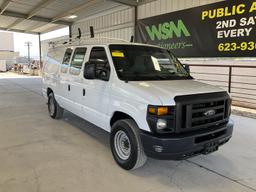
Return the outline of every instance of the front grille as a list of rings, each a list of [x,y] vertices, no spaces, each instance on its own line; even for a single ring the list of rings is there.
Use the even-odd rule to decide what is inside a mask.
[[[217,128],[223,125],[227,124],[229,116],[230,104],[230,98],[226,92],[221,92],[219,93],[201,94],[185,96],[179,96],[175,98],[176,103],[177,107],[176,124],[176,132],[178,133],[191,131],[204,129],[208,129]]]

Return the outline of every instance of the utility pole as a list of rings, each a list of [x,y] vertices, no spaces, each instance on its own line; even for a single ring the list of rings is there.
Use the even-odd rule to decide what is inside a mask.
[[[25,41],[25,46],[29,47],[28,48],[28,64],[30,67],[30,48],[32,45],[33,44],[29,41],[27,41],[26,43]]]

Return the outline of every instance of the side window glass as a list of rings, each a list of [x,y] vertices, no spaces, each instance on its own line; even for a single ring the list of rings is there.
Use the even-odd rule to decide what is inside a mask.
[[[86,48],[76,48],[71,62],[70,70],[70,74],[77,75],[79,75],[82,67],[82,63],[83,64],[86,52]]]
[[[95,64],[95,68],[96,78],[101,79],[109,79],[110,71],[110,66],[108,61],[106,52],[104,48],[102,47],[94,47],[91,51],[90,57],[89,59],[89,63],[93,63]]]
[[[73,50],[74,49],[69,48],[65,50],[67,51],[65,52],[61,67],[61,72],[63,73],[67,73],[69,65],[70,60]]]

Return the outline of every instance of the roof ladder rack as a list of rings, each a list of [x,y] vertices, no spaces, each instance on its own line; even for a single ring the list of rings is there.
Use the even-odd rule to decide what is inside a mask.
[[[76,37],[69,38],[61,40],[54,41],[50,41],[49,44],[49,46],[53,48],[65,46],[70,45],[88,45],[100,43],[128,43],[130,42],[123,39],[113,38],[105,37],[101,36],[95,37],[94,31],[92,25],[90,28],[90,38],[88,35],[82,36],[81,34],[81,30],[79,27],[78,31],[79,35]]]

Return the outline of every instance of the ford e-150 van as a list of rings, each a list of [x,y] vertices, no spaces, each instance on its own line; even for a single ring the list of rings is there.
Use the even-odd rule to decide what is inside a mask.
[[[138,168],[146,162],[147,157],[159,159],[175,160],[184,159],[201,154],[207,154],[217,150],[231,138],[233,130],[233,124],[230,119],[231,99],[227,92],[215,86],[196,81],[172,53],[160,47],[142,44],[108,40],[104,42],[96,42],[74,44],[70,43],[51,47],[46,58],[43,73],[43,96],[48,99],[48,108],[50,116],[55,119],[61,118],[65,109],[88,121],[110,133],[110,145],[113,156],[118,165],[127,170]]]

